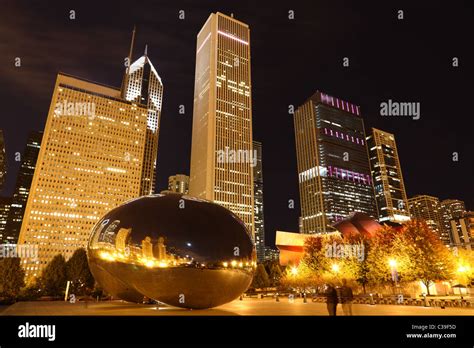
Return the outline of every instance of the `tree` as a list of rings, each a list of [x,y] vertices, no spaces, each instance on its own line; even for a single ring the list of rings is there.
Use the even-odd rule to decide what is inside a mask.
[[[254,288],[265,288],[269,286],[270,284],[269,276],[268,275],[263,264],[258,264],[255,275],[254,276],[252,286]]]
[[[398,252],[402,248],[395,248],[395,237],[399,232],[393,228],[388,226],[384,226],[379,230],[377,231],[370,241],[369,249],[367,254],[367,258],[364,267],[367,267],[368,272],[366,274],[367,282],[374,285],[382,285],[393,284],[393,280],[389,260],[392,259],[399,261],[403,259],[402,255],[396,253],[396,249]],[[404,280],[404,273],[397,270],[399,281]]]
[[[63,295],[65,290],[67,277],[67,271],[66,262],[62,254],[58,254],[49,262],[43,271],[41,276],[40,283],[43,290],[46,295],[53,296],[59,296]]]
[[[418,221],[414,220],[405,224],[401,232],[395,237],[395,245],[396,253],[403,254],[405,260],[400,265],[400,271],[405,273],[410,279],[419,280],[424,284],[427,289],[427,294],[430,295],[429,287],[436,281],[441,281],[453,279],[454,274],[454,260],[452,255],[448,248],[443,244],[436,233],[432,231],[424,221]]]
[[[0,261],[0,295],[8,299],[16,299],[18,296],[21,288],[25,285],[24,280],[25,273],[20,264],[20,258],[5,258]]]
[[[85,248],[78,248],[74,253],[71,258],[67,261],[66,265],[67,269],[67,280],[71,280],[70,288],[70,292],[76,295],[83,295],[89,292],[94,286],[94,279],[90,271],[87,259],[87,254]]]
[[[305,242],[304,253],[301,264],[298,269],[301,273],[309,276],[312,280],[313,286],[319,286],[327,282],[339,282],[342,278],[351,279],[356,279],[356,271],[359,267],[357,259],[357,255],[347,255],[353,250],[352,239],[345,240],[339,235],[324,235],[322,236],[307,238]]]
[[[280,282],[281,286],[285,288],[294,290],[300,293],[305,292],[311,288],[316,288],[321,284],[321,279],[313,270],[308,268],[303,262],[299,262],[301,263],[297,266],[289,264],[287,265],[283,276]]]
[[[321,236],[315,237],[310,237],[305,240],[304,251],[304,255],[301,261],[301,269],[302,273],[307,273],[307,271],[311,272],[313,278],[318,279],[322,279],[325,273],[330,272],[331,266],[331,261],[327,256],[327,252],[326,246],[333,243],[333,238],[329,238]],[[338,242],[341,240],[338,238]]]
[[[270,276],[269,274],[270,281],[272,286],[277,287],[280,285],[280,281],[283,275],[283,273],[281,269],[279,264],[276,262],[275,262],[271,265],[270,272]]]
[[[351,257],[346,257],[341,260],[341,267],[345,272],[346,278],[355,280],[358,284],[362,286],[364,295],[366,292],[366,287],[369,282],[369,274],[370,270],[369,265],[367,258],[371,246],[370,239],[365,235],[362,234],[358,235],[351,235],[344,239],[344,245],[348,247],[358,246],[358,254]]]
[[[33,280],[33,281],[29,283],[26,287],[22,288],[20,292],[19,299],[22,301],[30,301],[37,300],[40,296],[41,298],[41,289],[38,283],[38,282]]]

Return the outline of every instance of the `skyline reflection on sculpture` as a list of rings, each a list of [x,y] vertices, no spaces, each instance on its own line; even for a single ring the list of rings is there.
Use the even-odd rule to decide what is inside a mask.
[[[119,220],[115,220],[103,231],[95,234],[96,240],[92,244],[94,249],[101,249],[98,256],[105,261],[120,261],[130,264],[143,265],[150,268],[157,267],[161,268],[186,265],[193,267],[220,268],[239,268],[256,269],[256,262],[250,259],[236,257],[236,258],[217,263],[208,263],[198,262],[191,256],[192,252],[191,250],[173,253],[171,249],[168,252],[165,242],[165,237],[161,236],[154,240],[148,235],[141,241],[140,245],[131,243],[132,228],[127,228],[121,227],[116,234],[112,230],[121,224]],[[99,228],[103,229],[104,223],[102,222]],[[185,256],[179,256],[185,253]]]

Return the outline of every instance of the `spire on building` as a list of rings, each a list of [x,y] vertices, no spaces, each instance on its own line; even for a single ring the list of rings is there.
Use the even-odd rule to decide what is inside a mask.
[[[132,37],[131,42],[128,59],[127,73],[128,75],[129,71],[132,61],[133,49],[135,37],[136,29],[136,27],[135,24],[132,33]]]
[[[144,157],[142,161],[144,169],[141,186],[140,195],[146,195],[154,193],[155,186],[156,166],[156,162],[158,147],[158,132],[160,121],[163,93],[163,83],[157,71],[148,57],[148,45],[145,45],[144,54],[133,62],[131,61],[135,32],[135,28],[132,37],[132,43],[129,57],[130,61],[125,74],[121,92],[122,98],[130,102],[142,105],[146,105],[148,109],[147,122],[146,149]]]
[[[135,24],[133,29],[129,53],[125,72],[122,82],[121,88],[121,92],[122,98],[125,98],[125,95],[128,82],[128,77],[130,73],[130,68],[132,64],[133,49],[134,45],[136,29],[136,28]]]

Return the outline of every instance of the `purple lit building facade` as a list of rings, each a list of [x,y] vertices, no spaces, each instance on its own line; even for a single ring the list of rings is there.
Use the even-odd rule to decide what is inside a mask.
[[[296,110],[294,117],[301,209],[301,233],[327,233],[336,231],[332,224],[348,217],[355,212],[363,212],[375,218],[377,215],[367,147],[363,120],[361,116],[360,107],[346,101],[325,94],[318,91]]]

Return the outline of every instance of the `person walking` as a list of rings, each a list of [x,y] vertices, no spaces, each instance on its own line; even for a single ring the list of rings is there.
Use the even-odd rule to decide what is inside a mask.
[[[353,292],[351,287],[347,285],[347,279],[342,279],[342,285],[340,289],[341,300],[342,308],[344,315],[348,316],[352,316],[352,308],[353,296]]]
[[[326,286],[326,290],[325,292],[327,307],[328,312],[329,316],[336,316],[338,299],[337,292],[333,284],[329,282]]]

